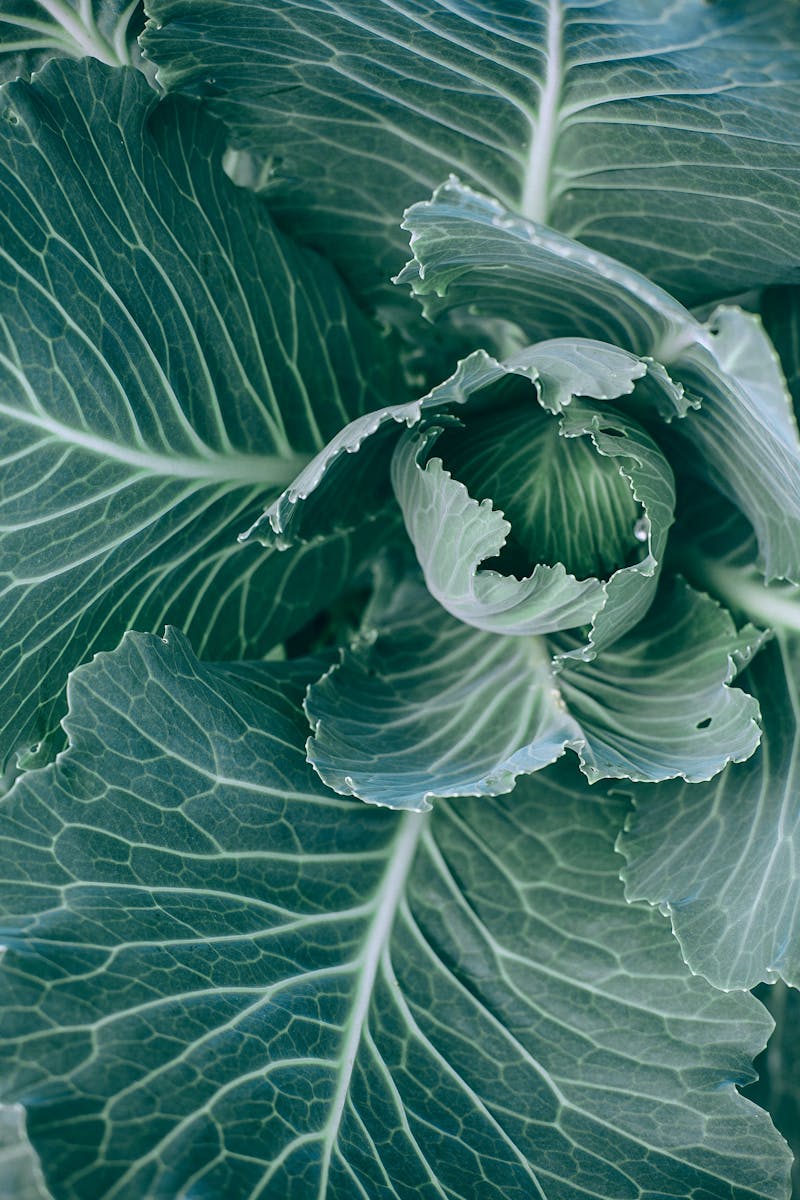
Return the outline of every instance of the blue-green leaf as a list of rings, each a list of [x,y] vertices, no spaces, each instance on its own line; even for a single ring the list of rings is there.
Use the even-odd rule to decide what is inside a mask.
[[[769,1020],[755,998],[721,993],[688,972],[662,918],[623,899],[612,842],[625,806],[611,796],[592,794],[568,766],[520,785],[512,799],[443,803],[429,816],[390,814],[337,798],[320,784],[305,761],[296,704],[303,669],[254,663],[229,668],[200,665],[182,638],[128,634],[119,649],[74,672],[70,685],[69,748],[54,765],[23,776],[3,803],[2,965],[4,1093],[27,1104],[29,1134],[56,1200],[131,1200],[197,1196],[271,1200],[515,1200],[557,1195],[619,1200],[701,1195],[711,1200],[785,1200],[789,1156],[765,1115],[737,1094],[769,1032]]]
[[[629,899],[646,899],[667,913],[690,968],[722,988],[746,988],[781,977],[794,986],[800,984],[800,859],[798,753],[800,729],[797,681],[800,664],[800,637],[783,631],[757,657],[744,678],[744,685],[759,699],[764,727],[761,747],[749,762],[729,767],[712,782],[695,788],[672,782],[631,792],[635,807],[619,845],[628,862],[623,873]]]
[[[305,706],[313,730],[307,756],[321,778],[338,792],[394,809],[427,810],[433,797],[492,796],[511,791],[519,775],[535,772],[555,761],[580,734],[557,693],[547,644],[541,638],[505,637],[471,628],[449,616],[431,597],[416,576],[397,583],[390,577],[384,580],[366,616],[360,639],[342,653],[342,661],[309,690]]]
[[[529,359],[529,353],[523,353],[516,364],[501,364],[485,351],[477,350],[459,363],[454,374],[419,400],[387,406],[359,417],[343,427],[243,534],[240,540],[256,539],[266,546],[288,547],[295,544],[312,541],[329,528],[355,526],[370,514],[374,515],[391,495],[389,476],[391,460],[400,427],[416,425],[425,413],[433,413],[452,405],[463,405],[475,391],[491,385],[510,372],[536,380],[538,376]]]
[[[534,0],[503,4],[481,0],[455,4],[381,0],[150,0],[151,25],[144,42],[164,87],[201,95],[229,124],[232,143],[247,159],[235,165],[240,177],[260,185],[284,221],[333,255],[358,286],[374,296],[403,261],[397,207],[422,198],[452,171],[499,198],[506,208],[584,241],[635,266],[688,302],[794,277],[800,250],[796,179],[800,163],[800,14],[793,0],[775,0],[770,4],[685,2],[667,9],[662,0]]]
[[[638,390],[637,417],[659,412],[664,419],[687,414],[670,426],[680,455],[742,510],[758,534],[761,568],[767,577],[800,581],[800,440],[777,357],[756,316],[728,306],[719,307],[704,325],[653,283],[623,265],[535,224],[509,215],[495,202],[452,181],[438,189],[431,200],[411,207],[404,223],[411,232],[414,257],[400,277],[425,299],[430,315],[453,305],[491,317],[512,315],[528,340],[569,336],[600,338],[654,361]]]
[[[578,754],[583,772],[593,782],[601,778],[625,778],[650,782],[679,777],[695,781],[710,779],[730,762],[749,758],[759,743],[758,702],[730,684],[738,666],[760,642],[751,626],[738,634],[728,614],[711,600],[675,580],[668,581],[647,617],[592,662],[582,661],[580,641],[563,634],[548,638],[480,632],[447,614],[415,579],[399,584],[390,577],[382,579],[359,638],[307,695],[306,706],[314,733],[308,744],[308,757],[324,781],[340,793],[388,807],[425,811],[434,796],[502,794],[512,789],[518,776],[540,770],[569,748]]]
[[[144,66],[136,38],[145,23],[140,0],[11,0],[4,0],[0,14],[0,83],[20,76],[27,78],[53,57],[80,58],[88,55],[111,66],[135,65]]]
[[[575,336],[597,339],[642,355],[668,355],[687,327],[700,327],[685,307],[652,281],[627,266],[545,226],[519,216],[500,203],[452,178],[434,190],[432,197],[407,208],[402,226],[408,231],[412,256],[394,282],[411,288],[430,320],[452,309],[468,308],[486,317],[504,317],[517,323],[528,341]],[[664,399],[671,404],[664,415],[683,415],[689,406],[678,389]]]
[[[0,97],[0,186],[2,190],[0,280],[3,314],[0,341],[2,484],[0,507],[0,760],[48,735],[58,723],[67,673],[96,649],[113,645],[130,625],[161,628],[166,619],[185,626],[211,654],[260,654],[344,585],[358,550],[342,535],[312,563],[304,550],[284,556],[236,546],[236,535],[341,426],[361,412],[381,406],[376,379],[394,380],[388,349],[348,299],[330,266],[297,249],[276,232],[259,201],[231,185],[219,167],[221,131],[190,102],[170,99],[160,106],[141,73],[88,61],[51,63],[32,83],[8,84]]]
[[[654,443],[634,421],[605,407],[574,403],[576,394],[603,401],[629,395],[653,366],[627,351],[587,339],[555,339],[524,348],[502,364],[481,350],[465,358],[451,377],[414,403],[387,407],[350,422],[315,458],[242,537],[276,547],[311,541],[334,526],[355,527],[368,516],[380,517],[386,527],[389,476],[431,593],[455,616],[487,631],[526,635],[593,624],[586,653],[611,642],[643,615],[652,599],[673,511],[674,493],[671,470]],[[479,505],[437,461],[426,462],[432,434],[414,432],[399,440],[402,425],[414,427],[424,418],[445,420],[461,411],[468,444],[479,444],[485,490]],[[512,531],[525,559],[513,574],[476,569],[499,552]],[[580,546],[587,536],[596,550],[590,565],[611,578],[576,578],[585,559]],[[530,534],[539,521],[539,505],[554,533],[546,546]],[[497,509],[510,507],[511,525]],[[491,485],[495,475],[502,485],[497,495]]]
[[[445,433],[442,457],[430,458],[439,431],[407,434],[396,449],[392,465],[394,489],[429,590],[452,615],[480,629],[523,636],[591,625],[585,653],[590,656],[615,640],[642,617],[652,601],[673,515],[674,489],[671,470],[657,447],[636,423],[614,411],[586,403],[568,404],[575,392],[605,399],[623,386],[618,379],[610,390],[602,372],[590,379],[587,372],[573,380],[571,395],[559,379],[559,421],[535,406],[533,394],[520,396],[506,409],[487,401],[477,417],[465,416],[465,430]],[[590,362],[596,348],[600,367],[612,349],[592,342],[548,342],[524,352],[532,365],[551,356],[564,369],[577,354]],[[536,371],[536,386],[543,404],[548,396],[548,377]],[[510,567],[496,556],[512,549]],[[633,358],[634,367],[644,373],[643,364]],[[487,561],[498,561],[498,569],[488,569]],[[624,390],[634,388],[628,377]]]
[[[664,582],[646,618],[593,661],[581,661],[574,636],[562,634],[550,640],[561,653],[558,685],[569,710],[580,726],[584,743],[580,751],[582,768],[591,782],[599,778],[628,778],[650,782],[679,777],[691,783],[712,779],[728,762],[748,760],[760,742],[758,702],[744,690],[729,686],[742,665],[760,644],[761,635],[750,625],[738,633],[730,615],[715,602],[673,577]]]

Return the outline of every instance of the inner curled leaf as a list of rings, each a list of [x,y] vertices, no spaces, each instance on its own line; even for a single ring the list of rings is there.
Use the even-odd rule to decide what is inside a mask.
[[[495,509],[500,509],[512,528],[498,557],[483,565],[524,579],[537,563],[562,563],[568,572],[581,580],[592,576],[602,579],[641,556],[644,548],[635,531],[643,513],[616,461],[598,454],[589,436],[564,438],[557,419],[531,402],[530,386],[514,379],[525,391],[520,403],[467,418],[464,426],[446,428],[435,447],[446,468],[477,499],[490,498]]]
[[[599,343],[567,339],[529,347],[523,355],[486,373],[480,362],[464,361],[459,379],[459,403],[470,397],[456,426],[437,413],[436,423],[410,429],[398,442],[392,461],[392,484],[429,592],[453,617],[484,631],[525,637],[582,629],[581,646],[570,653],[590,659],[640,621],[652,602],[674,510],[674,479],[665,458],[638,422],[608,406],[607,401],[630,394],[646,369],[639,359]],[[595,366],[595,379],[587,378],[586,364]],[[447,384],[436,390],[444,400]]]

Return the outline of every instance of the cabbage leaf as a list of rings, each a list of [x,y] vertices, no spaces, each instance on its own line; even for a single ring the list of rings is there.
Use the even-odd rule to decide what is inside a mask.
[[[112,646],[128,627],[160,628],[167,618],[195,632],[199,645],[218,655],[261,654],[348,583],[358,561],[357,547],[342,534],[310,563],[305,550],[280,557],[237,547],[234,534],[285,486],[343,422],[380,404],[375,382],[389,360],[385,343],[357,311],[327,263],[298,251],[277,232],[257,200],[232,186],[220,170],[221,130],[190,102],[169,100],[160,106],[141,73],[85,62],[53,62],[31,83],[6,84],[0,103],[2,226],[0,359],[2,448],[0,658],[0,758],[29,749],[58,727],[67,672],[97,649]]]
[[[4,1095],[28,1108],[28,1132],[56,1200],[139,1200],[143,1196],[310,1197],[525,1197],[575,1193],[598,1197],[700,1195],[727,1200],[775,1200],[785,1194],[789,1156],[767,1117],[737,1093],[770,1029],[769,1019],[753,996],[721,993],[688,972],[660,915],[623,899],[613,841],[625,803],[587,790],[566,762],[504,800],[442,801],[430,815],[388,813],[336,797],[317,780],[305,759],[297,700],[319,664],[201,665],[177,631],[164,639],[135,633],[72,674],[67,750],[54,765],[24,774],[3,802],[2,962]]]
[[[688,302],[793,278],[800,247],[796,193],[800,154],[800,12],[792,0],[776,0],[768,6],[688,0],[668,7],[660,0],[534,0],[521,4],[370,0],[149,0],[151,23],[143,42],[164,87],[201,96],[229,125],[231,145],[244,156],[231,167],[247,184],[263,186],[272,206],[293,229],[332,255],[360,291],[375,296],[402,263],[404,245],[397,229],[397,196],[420,201],[452,171],[530,220],[547,224],[633,266]]]

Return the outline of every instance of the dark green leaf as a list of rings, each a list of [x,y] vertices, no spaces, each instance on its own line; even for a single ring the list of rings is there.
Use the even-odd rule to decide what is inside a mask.
[[[783,369],[792,397],[796,414],[800,406],[800,288],[796,287],[768,288],[762,299],[761,312],[767,330],[779,353]]]
[[[70,685],[69,749],[55,765],[23,776],[3,805],[3,964],[5,1091],[28,1105],[30,1133],[56,1200],[142,1200],[143,1196],[278,1200],[522,1200],[547,1196],[643,1199],[784,1200],[789,1160],[767,1117],[736,1094],[769,1030],[763,1008],[748,995],[724,995],[688,973],[659,914],[624,902],[612,843],[624,805],[586,789],[571,768],[541,775],[506,802],[479,799],[400,817],[336,798],[318,783],[304,757],[295,701],[302,682],[297,667],[203,667],[174,632],[165,640],[129,633],[119,648],[75,672]]]
[[[333,255],[359,287],[374,294],[403,262],[397,227],[400,207],[420,199],[452,171],[499,198],[506,207],[629,262],[688,301],[794,277],[800,252],[797,182],[800,160],[800,12],[793,0],[775,0],[770,4],[689,1],[667,9],[661,0],[607,0],[603,5],[547,0],[500,4],[483,0],[464,4],[377,0],[149,0],[152,23],[144,41],[165,87],[202,95],[230,125],[232,143],[254,155],[238,168],[240,176],[263,184],[281,218]]]
[[[341,538],[312,564],[304,551],[284,556],[236,547],[235,536],[254,519],[266,496],[275,495],[344,423],[383,402],[374,389],[377,377],[393,379],[387,349],[349,301],[331,268],[278,236],[258,200],[232,186],[220,169],[221,133],[191,102],[170,100],[159,106],[141,74],[88,61],[52,63],[33,83],[7,84],[0,99],[2,213],[0,365],[3,462],[0,557],[2,563],[0,757],[48,735],[60,715],[67,672],[96,649],[115,644],[125,628],[180,623],[211,653],[260,654],[337,591],[351,570],[357,550]]]

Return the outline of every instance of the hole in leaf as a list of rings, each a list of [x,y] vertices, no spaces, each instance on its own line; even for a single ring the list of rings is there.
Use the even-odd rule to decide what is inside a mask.
[[[698,730],[705,729],[709,727],[711,723],[711,717],[707,717],[697,723],[696,727]]]

